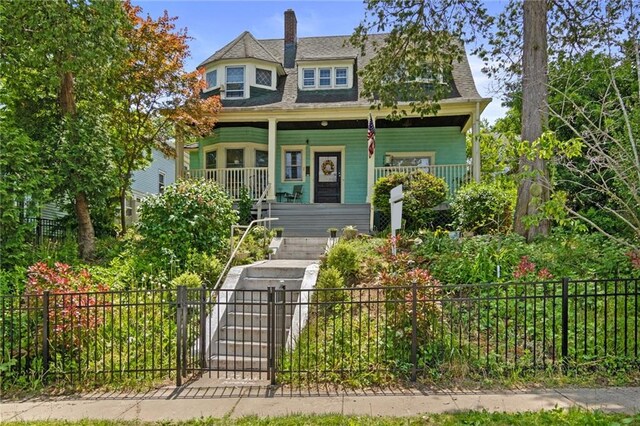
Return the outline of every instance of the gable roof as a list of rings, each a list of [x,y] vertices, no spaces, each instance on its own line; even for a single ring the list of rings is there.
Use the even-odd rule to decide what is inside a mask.
[[[271,52],[264,47],[250,32],[246,31],[241,34],[238,37],[198,65],[198,68],[219,60],[228,59],[239,59],[252,58],[274,63],[282,63],[273,56]]]
[[[234,108],[266,109],[277,108],[281,109],[350,106],[370,106],[370,101],[359,96],[362,91],[362,80],[355,74],[353,89],[313,90],[298,90],[298,66],[284,69],[284,75],[278,76],[277,86],[275,91],[250,86],[250,97],[246,99],[222,99],[225,109]],[[354,61],[355,71],[366,66],[375,54],[374,46],[384,43],[386,34],[369,35],[363,54],[360,49],[349,44],[349,35],[335,36],[305,37],[297,39],[296,54],[296,62],[345,59]],[[254,58],[277,63],[284,67],[284,39],[270,39],[256,40],[250,33],[245,31],[237,38],[225,46],[199,65],[203,66],[219,60]],[[461,61],[454,63],[452,74],[451,91],[447,99],[452,100],[479,101],[484,100],[477,91],[469,63],[465,53]],[[203,93],[204,97],[215,95],[217,91]]]

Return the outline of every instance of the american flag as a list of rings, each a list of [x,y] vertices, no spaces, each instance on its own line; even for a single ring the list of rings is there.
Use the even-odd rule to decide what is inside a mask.
[[[368,140],[368,148],[369,158],[370,158],[374,155],[375,149],[375,131],[374,122],[372,118],[372,115],[370,114],[368,126],[368,132],[367,136]]]

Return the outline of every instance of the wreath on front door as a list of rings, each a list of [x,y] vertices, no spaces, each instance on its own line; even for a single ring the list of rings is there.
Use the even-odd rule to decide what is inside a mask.
[[[332,175],[335,170],[335,165],[333,161],[329,159],[327,159],[322,163],[321,168],[322,171],[325,176],[328,175]]]

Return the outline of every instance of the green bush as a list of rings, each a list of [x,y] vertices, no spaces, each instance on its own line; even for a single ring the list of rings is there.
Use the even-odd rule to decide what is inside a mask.
[[[185,286],[189,288],[198,288],[202,287],[202,281],[201,277],[197,274],[192,272],[185,272],[180,275],[171,281],[171,287],[176,288],[180,286]]]
[[[316,300],[319,302],[338,302],[346,300],[347,296],[346,292],[342,290],[345,286],[345,281],[342,275],[338,269],[334,267],[328,267],[322,269],[319,274],[316,287],[319,291],[316,292]]]
[[[240,190],[239,198],[238,203],[239,223],[243,225],[248,225],[252,219],[251,212],[253,205],[253,201],[250,195],[249,190],[245,185]]]
[[[339,243],[332,247],[327,256],[325,264],[327,268],[335,268],[348,283],[351,283],[355,278],[359,268],[360,260],[358,252],[354,246],[348,242],[339,241]]]
[[[213,285],[218,280],[219,276],[225,264],[220,259],[213,255],[192,251],[188,254],[185,270],[192,272],[197,273],[207,285]]]
[[[451,205],[456,225],[459,230],[473,232],[477,234],[486,234],[506,232],[511,228],[516,197],[516,191],[514,187],[510,187],[500,183],[478,183],[472,182],[458,191]]]
[[[375,208],[388,216],[390,212],[389,194],[392,188],[402,183],[404,196],[403,205],[403,217],[406,221],[406,229],[418,229],[429,226],[435,214],[432,208],[445,201],[447,194],[447,186],[445,181],[421,170],[417,170],[411,173],[397,173],[378,179],[374,187],[373,203]]]
[[[212,253],[221,253],[227,246],[230,226],[237,222],[238,217],[233,208],[233,202],[222,188],[214,182],[201,180],[183,180],[166,188],[165,192],[161,195],[148,197],[144,199],[140,206],[139,232],[143,239],[143,246],[163,257],[173,255],[180,265],[184,263],[190,250]]]

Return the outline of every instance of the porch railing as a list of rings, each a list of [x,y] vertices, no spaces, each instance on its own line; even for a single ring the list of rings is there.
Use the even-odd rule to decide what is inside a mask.
[[[242,187],[247,187],[250,195],[253,200],[258,199],[268,185],[268,168],[264,167],[251,167],[247,168],[230,168],[208,169],[196,169],[188,170],[185,175],[187,178],[212,180],[218,183],[230,194],[233,199],[239,199]]]
[[[389,175],[395,173],[410,173],[417,170],[422,170],[446,181],[449,189],[449,196],[453,196],[461,186],[471,181],[471,166],[468,164],[447,164],[445,165],[415,166],[397,166],[375,167],[375,180]]]

